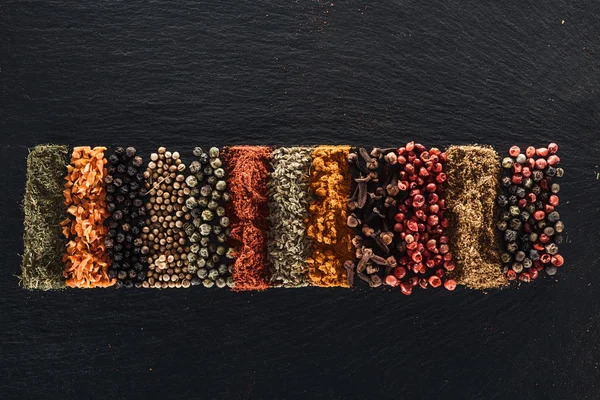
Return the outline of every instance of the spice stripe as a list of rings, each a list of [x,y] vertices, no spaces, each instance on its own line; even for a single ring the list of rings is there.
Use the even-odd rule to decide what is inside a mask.
[[[508,283],[500,268],[500,257],[497,238],[495,232],[495,199],[500,172],[499,159],[493,148],[482,146],[472,145],[470,146],[452,146],[446,150],[448,175],[446,193],[450,224],[450,247],[455,257],[456,268],[451,275],[456,278],[457,283],[475,289],[483,290],[502,287]]]
[[[62,189],[67,170],[66,165],[67,146],[57,145],[39,145],[31,149],[27,158],[27,178],[23,205],[25,217],[24,222],[24,251],[19,279],[22,287],[29,290],[53,290],[65,288],[65,281],[62,274],[64,266],[61,260],[64,251],[65,241],[61,233],[60,222],[66,218],[66,213]]]
[[[271,276],[270,281],[274,287],[301,287],[307,285],[307,258],[310,253],[310,241],[306,233],[306,220],[308,216],[309,196],[308,187],[312,148],[306,147],[282,147],[273,151],[270,156],[272,171],[269,175],[268,189],[269,205],[269,219],[270,223],[268,249]]]
[[[109,214],[106,205],[106,193],[104,179],[107,175],[106,161],[104,157],[105,147],[96,147],[92,149],[87,146],[74,148],[71,159],[71,163],[67,168],[67,173],[64,194],[67,213],[71,216],[61,223],[64,236],[71,239],[67,244],[67,253],[62,257],[65,264],[64,274],[67,286],[81,288],[107,287],[115,284],[116,280],[109,278],[108,271],[111,261],[106,251],[105,240],[108,229],[103,223]]]
[[[349,196],[351,175],[347,159],[351,146],[319,146],[312,151],[312,165],[310,173],[310,188],[313,199],[310,205],[307,232],[313,243],[311,256],[307,259],[311,285],[325,287],[348,287],[347,274],[343,266],[343,262],[352,258],[350,231],[346,224],[347,218],[346,201]]]
[[[234,146],[224,148],[224,156],[227,167],[231,199],[229,211],[232,219],[231,242],[236,248],[233,272],[234,286],[233,291],[264,290],[268,288],[269,272],[267,262],[268,203],[267,184],[271,148],[263,146]]]

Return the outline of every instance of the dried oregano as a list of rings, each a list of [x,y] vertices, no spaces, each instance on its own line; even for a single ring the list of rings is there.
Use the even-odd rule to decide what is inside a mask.
[[[307,276],[308,267],[306,261],[310,253],[310,241],[306,233],[306,220],[308,216],[309,198],[309,170],[311,163],[311,148],[305,147],[285,147],[274,150],[271,155],[272,171],[269,176],[268,188],[270,226],[268,244],[271,277],[270,280],[274,287],[301,287],[308,285]]]

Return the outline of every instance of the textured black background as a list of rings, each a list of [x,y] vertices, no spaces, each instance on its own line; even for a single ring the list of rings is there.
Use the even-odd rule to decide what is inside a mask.
[[[599,399],[600,395],[600,322],[599,281],[600,157],[600,3],[596,1],[336,1],[119,1],[81,0],[76,2],[5,0],[0,3],[0,141],[1,145],[0,398],[70,399],[197,398],[501,398]],[[456,143],[488,143],[505,152],[510,145],[558,143],[566,172],[560,208],[569,233],[562,251],[567,262],[554,280],[546,277],[531,285],[485,294],[458,288],[454,293],[418,291],[408,299],[397,291],[325,289],[273,290],[257,294],[197,289],[160,291],[72,290],[55,293],[29,293],[17,287],[23,216],[19,204],[23,194],[26,148],[45,141],[81,145],[135,145],[146,154],[160,144],[187,153],[197,144],[300,144],[333,143],[400,145],[412,138],[438,147]]]

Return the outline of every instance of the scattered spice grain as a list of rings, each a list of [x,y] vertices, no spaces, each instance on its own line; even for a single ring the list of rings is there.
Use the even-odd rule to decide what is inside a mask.
[[[24,288],[30,290],[53,290],[65,288],[65,280],[62,274],[64,266],[61,259],[64,252],[65,241],[61,233],[60,222],[66,218],[66,210],[63,203],[63,186],[67,169],[66,156],[68,152],[68,146],[48,144],[36,146],[30,150],[27,159],[27,177],[23,207],[25,216],[24,223],[24,251],[19,279],[20,285]]]
[[[192,276],[188,270],[188,254],[190,249],[188,245],[183,227],[185,222],[191,220],[191,215],[185,203],[190,191],[186,184],[184,172],[187,168],[182,161],[178,152],[170,152],[164,147],[160,147],[156,153],[152,153],[144,175],[146,192],[149,196],[146,206],[147,213],[146,220],[146,225],[143,229],[141,237],[143,241],[142,254],[148,256],[149,269],[142,287],[162,289],[171,288],[190,288]]]
[[[308,285],[307,276],[308,269],[306,260],[310,252],[310,241],[306,232],[306,220],[308,216],[309,196],[308,190],[309,172],[312,148],[306,147],[282,147],[273,151],[270,156],[272,171],[269,175],[268,187],[269,207],[269,219],[270,223],[268,249],[271,276],[270,281],[274,287],[302,287]]]
[[[67,168],[66,181],[63,192],[68,213],[71,217],[64,220],[61,224],[64,236],[70,239],[67,245],[67,253],[62,257],[65,264],[64,274],[67,286],[81,288],[107,287],[115,284],[116,279],[111,279],[108,275],[111,260],[106,251],[105,241],[108,230],[104,223],[109,214],[106,205],[106,192],[104,179],[107,175],[106,161],[104,157],[105,147],[96,147],[92,149],[87,146],[74,148],[70,164]]]
[[[312,285],[324,287],[349,287],[348,274],[345,262],[352,258],[351,231],[347,224],[347,215],[346,203],[349,196],[351,180],[350,168],[347,160],[351,146],[318,146],[311,152],[312,162],[309,185],[312,198],[309,209],[309,215],[307,227],[308,236],[312,239],[312,253],[307,260],[309,271],[309,280]]]
[[[231,146],[223,149],[227,169],[231,200],[228,211],[231,216],[231,243],[236,249],[234,255],[235,259],[233,271],[234,291],[263,290],[269,288],[269,272],[267,261],[268,204],[267,185],[271,148],[264,146]]]
[[[474,145],[452,146],[447,149],[447,176],[446,195],[450,224],[449,245],[455,256],[456,268],[451,274],[456,279],[457,283],[473,289],[483,290],[504,287],[508,282],[502,271],[495,227],[495,200],[500,170],[498,154],[491,147]]]

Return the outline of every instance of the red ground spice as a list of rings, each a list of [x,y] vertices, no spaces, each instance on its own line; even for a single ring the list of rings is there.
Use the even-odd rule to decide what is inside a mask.
[[[228,210],[232,220],[231,244],[236,250],[234,267],[232,275],[235,283],[233,291],[264,290],[268,288],[267,242],[268,226],[267,218],[268,214],[268,203],[267,190],[268,170],[271,148],[264,146],[233,146],[224,148],[223,154],[228,174],[228,182],[231,199],[228,206]]]

